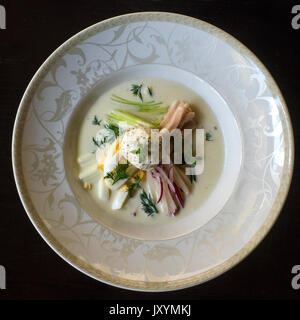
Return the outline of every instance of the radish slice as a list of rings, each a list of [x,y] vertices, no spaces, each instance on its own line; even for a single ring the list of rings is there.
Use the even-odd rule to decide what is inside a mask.
[[[179,190],[178,186],[174,184],[165,172],[160,166],[159,166],[154,169],[150,171],[152,172],[147,174],[151,179],[156,182],[157,187],[160,186],[160,188],[155,189],[160,191],[159,192],[157,203],[161,203],[164,202],[168,205],[164,207],[167,207],[169,215],[173,215],[177,212],[178,208],[176,202],[178,203],[179,207],[183,208],[183,200]],[[171,174],[171,179],[172,177],[172,172]]]
[[[170,211],[169,208],[168,203],[166,199],[165,192],[162,197],[162,199],[158,204],[157,202],[157,207],[159,211],[160,212],[165,215],[168,215]]]
[[[157,172],[153,169],[154,170],[147,171],[147,178],[148,192],[153,195],[152,196],[157,205],[157,209],[158,209],[160,213],[167,215],[169,213],[169,209],[168,204],[165,198],[165,196],[163,190],[163,181],[160,176],[158,172]]]
[[[160,194],[157,202],[158,204],[161,200],[163,195],[163,190],[164,190],[162,181],[161,177],[159,177],[160,187]]]
[[[183,199],[178,188],[176,184],[171,181],[165,172],[162,168],[158,166],[157,169],[158,171],[164,179],[167,184],[168,184],[168,189],[169,189],[171,194],[171,198],[174,200],[172,196],[173,195],[177,201],[178,205],[182,208],[184,207],[184,204]],[[174,211],[173,209],[172,211]]]
[[[169,178],[172,183],[174,182],[174,167],[172,166],[170,166],[169,171]]]
[[[159,172],[155,169],[151,170],[151,173],[152,177],[158,180],[160,176]]]
[[[164,188],[164,197],[168,205],[169,213],[170,214],[175,211],[177,210],[177,206],[172,196],[168,187],[168,184],[164,181],[163,180]]]
[[[163,195],[163,184],[162,179],[158,172],[154,169],[155,170],[151,170],[151,178],[155,180],[156,183],[159,183],[159,194],[157,198],[157,202],[158,204],[161,200]]]
[[[175,210],[171,212],[170,211],[170,216],[174,217],[176,215],[177,211],[177,209]]]
[[[157,168],[159,171],[161,173],[167,182],[170,190],[171,192],[175,197],[178,202],[179,205],[182,209],[184,206],[184,204],[183,199],[180,193],[180,191],[177,185],[173,182],[168,177],[164,171],[164,170],[159,167]],[[171,178],[173,178],[172,174],[173,170],[170,170],[171,176]]]
[[[174,183],[175,191],[175,196],[181,208],[185,207],[184,206],[184,202],[179,189],[177,185],[175,184]]]
[[[174,171],[174,180],[176,184],[177,184],[179,188],[184,194],[188,195],[190,193],[188,188],[179,171],[181,170],[179,169],[178,169],[174,166],[172,171]]]
[[[180,191],[184,191],[179,187],[178,187],[176,183],[174,181],[174,166],[170,166],[169,171],[169,178],[172,183],[173,183],[175,190],[174,194],[181,208],[183,208],[184,204],[183,199],[181,195]]]
[[[167,182],[169,186],[171,191],[175,193],[175,188],[173,184],[170,180],[165,172],[162,168],[158,166],[156,169],[157,171],[158,169],[158,171],[166,182]]]
[[[163,215],[168,215],[169,211],[168,200],[167,202],[166,196],[163,190],[164,189],[163,185],[164,183],[163,181],[157,172],[155,173],[159,176],[154,177],[151,172],[151,178],[152,180],[155,184],[155,188],[157,199],[156,204],[157,202],[157,207],[160,213],[165,214]]]
[[[177,173],[179,177],[180,176],[183,181],[184,181],[185,185],[191,187],[192,185],[191,181],[190,180],[186,174],[181,171],[183,170],[181,170],[175,166],[176,175]]]

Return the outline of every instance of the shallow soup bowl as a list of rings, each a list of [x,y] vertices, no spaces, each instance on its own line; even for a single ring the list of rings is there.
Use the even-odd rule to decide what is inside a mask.
[[[174,290],[202,283],[224,272],[242,260],[263,238],[270,229],[277,217],[286,198],[292,174],[294,153],[292,127],[284,100],[274,80],[259,60],[244,46],[225,32],[200,20],[176,14],[147,12],[121,16],[103,21],[84,30],[67,41],[50,56],[34,76],[23,97],[17,114],[13,136],[12,155],[15,179],[22,203],[30,219],[45,241],[64,259],[80,271],[100,281],[124,288],[147,291]],[[125,81],[145,77],[160,78],[177,82],[196,92],[211,109],[218,121],[224,138],[224,165],[218,182],[206,201],[182,220],[172,219],[171,224],[153,227],[149,225],[138,226],[133,222],[120,223],[116,215],[107,216],[99,214],[102,210],[81,190],[76,174],[76,161],[73,156],[76,143],[76,115],[86,112],[91,101],[106,91]]]

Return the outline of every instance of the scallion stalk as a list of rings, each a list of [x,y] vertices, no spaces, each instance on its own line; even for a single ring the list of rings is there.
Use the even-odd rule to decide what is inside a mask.
[[[140,125],[149,128],[157,128],[157,124],[155,123],[150,122],[142,118],[125,111],[121,111],[121,110],[116,109],[111,112],[111,113],[107,115],[108,120],[115,121],[123,121],[129,124],[130,125]]]

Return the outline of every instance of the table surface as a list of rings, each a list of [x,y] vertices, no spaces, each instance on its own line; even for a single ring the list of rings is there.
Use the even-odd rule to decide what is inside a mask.
[[[275,225],[259,246],[244,260],[231,270],[215,279],[201,285],[180,291],[161,293],[143,293],[124,290],[103,284],[88,277],[73,268],[63,260],[43,241],[30,222],[23,208],[15,187],[11,165],[11,138],[14,120],[20,100],[30,80],[43,61],[62,43],[81,30],[101,20],[125,13],[141,11],[171,11],[188,15],[201,19],[217,26],[231,34],[251,49],[267,67],[277,82],[285,98],[292,118],[296,147],[299,140],[300,94],[299,84],[300,74],[300,30],[293,30],[291,26],[292,15],[291,10],[296,1],[243,1],[185,0],[159,1],[113,0],[106,3],[99,1],[83,1],[75,2],[59,0],[43,1],[7,0],[0,3],[5,6],[7,14],[7,30],[0,30],[0,131],[0,255],[0,265],[5,266],[7,274],[7,290],[0,290],[0,299],[245,299],[300,299],[300,290],[293,290],[291,286],[291,267],[300,263],[299,210],[299,188],[296,183],[299,176],[299,164],[295,163],[293,180],[287,200]]]

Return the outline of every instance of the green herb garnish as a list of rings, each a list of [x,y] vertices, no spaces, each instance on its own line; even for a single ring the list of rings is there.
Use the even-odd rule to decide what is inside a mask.
[[[141,180],[139,176],[138,175],[134,178],[134,182],[131,183],[128,188],[128,194],[129,198],[132,198],[134,194],[135,190],[139,189],[140,188],[141,188],[140,184]]]
[[[110,123],[108,123],[104,125],[105,129],[113,131],[116,138],[118,137],[120,133],[119,130],[119,126],[115,125],[117,124]]]
[[[213,141],[212,136],[208,131],[205,135],[206,137],[206,141]]]
[[[152,88],[148,86],[147,88],[148,90],[149,95],[152,97],[153,95]]]
[[[146,150],[147,152],[146,147],[146,146],[140,143],[138,143],[138,149],[136,150],[131,151],[130,153],[134,154],[139,155],[139,163],[145,163],[146,157],[147,157]]]
[[[129,177],[128,173],[126,171],[129,166],[128,162],[127,164],[119,164],[115,169],[108,173],[107,174],[104,178],[104,179],[108,179],[109,178],[113,180],[113,181],[112,185],[116,183],[118,181],[122,179],[125,179]]]
[[[142,90],[142,84],[140,85],[132,84],[131,91],[134,96],[138,96],[141,100],[142,102],[143,100],[143,98],[141,90]]]
[[[139,156],[139,163],[144,164],[146,160],[147,156],[147,154],[148,150],[146,150],[146,146],[147,146],[149,145],[144,145],[140,143],[138,143],[139,149],[138,148],[139,152],[138,154]]]
[[[139,147],[137,150],[134,150],[130,152],[133,154],[138,154],[136,155],[140,154],[141,150]]]
[[[142,207],[145,212],[149,216],[153,216],[158,213],[158,211],[154,204],[154,202],[150,194],[151,193],[147,194],[144,189],[143,191],[140,195],[140,199],[142,204]]]
[[[192,183],[197,181],[196,176],[197,175],[189,175],[190,182]],[[196,166],[196,162],[195,160],[191,166],[191,168],[194,168]]]
[[[97,125],[100,126],[101,122],[102,121],[98,119],[96,115],[95,115],[93,120],[92,123],[93,125]]]
[[[108,138],[106,135],[101,141],[96,140],[94,137],[92,138],[93,142],[96,147],[99,147],[106,143]]]
[[[102,139],[99,143],[98,141],[99,146],[103,145],[103,144],[107,143],[108,138],[106,135],[103,139],[103,141]]]
[[[100,144],[93,136],[92,140],[95,145],[95,146],[100,147]]]

